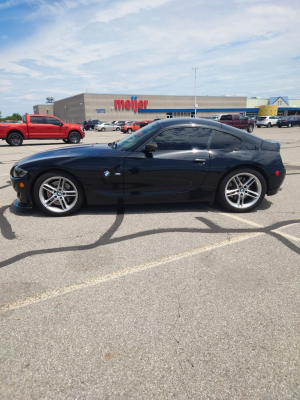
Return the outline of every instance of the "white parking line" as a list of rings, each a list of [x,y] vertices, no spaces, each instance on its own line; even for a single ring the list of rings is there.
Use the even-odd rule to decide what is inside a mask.
[[[34,146],[28,145],[25,146],[31,148],[36,149],[43,152],[47,150],[43,149],[41,149]]]
[[[249,233],[245,234],[241,234],[224,239],[224,240],[209,244],[203,247],[199,247],[191,250],[180,252],[176,254],[158,259],[158,260],[148,262],[135,266],[131,266],[110,274],[97,276],[88,279],[80,283],[57,288],[23,299],[4,305],[0,310],[1,313],[34,304],[39,302],[44,301],[79,290],[124,277],[130,275],[154,268],[158,266],[179,260],[188,257],[196,255],[247,240],[265,234],[263,233]]]
[[[225,216],[239,221],[258,228],[263,228],[263,225],[258,224],[254,222],[248,220],[237,216],[232,214],[226,213],[217,213]]]

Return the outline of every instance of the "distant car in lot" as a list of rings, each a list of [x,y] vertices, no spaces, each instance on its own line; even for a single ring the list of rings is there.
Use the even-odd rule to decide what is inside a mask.
[[[256,127],[258,128],[262,127],[262,126],[270,128],[272,126],[276,125],[279,118],[278,116],[259,116],[258,118],[257,116]]]
[[[103,123],[95,125],[94,129],[98,131],[120,131],[121,129],[121,127],[117,125],[111,124],[113,123],[104,122]]]
[[[125,121],[114,121],[113,124],[116,125],[121,126],[125,124],[127,122]]]
[[[300,126],[300,116],[295,115],[295,116],[284,117],[280,117],[280,118],[277,122],[277,126],[280,128],[284,126],[290,127],[297,126],[297,125]]]
[[[250,211],[257,207],[266,195],[275,195],[280,189],[286,173],[280,154],[280,143],[273,140],[265,140],[225,124],[198,118],[177,118],[156,121],[127,136],[123,140],[105,144],[81,145],[51,150],[33,154],[15,163],[10,172],[11,183],[17,194],[15,206],[31,208],[34,202],[43,212],[53,216],[66,216],[76,212],[85,202],[89,205],[102,205],[107,204],[119,206],[126,204],[213,201],[217,199],[225,208],[236,213]]]
[[[143,121],[127,122],[126,124],[122,125],[121,129],[123,133],[129,133],[129,134],[136,131],[154,121],[152,119],[151,121],[147,120],[148,121]]]
[[[90,131],[94,129],[95,125],[103,123],[101,121],[97,120],[87,120],[89,121],[84,121],[84,130],[88,130]]]

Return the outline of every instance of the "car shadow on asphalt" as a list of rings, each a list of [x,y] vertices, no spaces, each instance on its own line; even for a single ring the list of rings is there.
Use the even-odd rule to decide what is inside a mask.
[[[212,204],[208,203],[192,202],[194,203],[176,203],[166,204],[162,203],[158,204],[141,204],[120,206],[114,205],[84,205],[75,215],[79,216],[88,215],[115,215],[118,209],[123,209],[125,214],[127,213],[134,214],[165,214],[199,212],[203,213],[212,212],[220,213],[221,212],[230,212],[223,208],[217,201]],[[45,214],[36,207],[29,209],[20,209],[11,204],[9,207],[11,213],[24,217],[50,218],[54,218]],[[272,206],[272,202],[266,199],[265,198],[258,207],[246,214],[251,214],[266,210]],[[53,217],[58,219],[59,217]]]

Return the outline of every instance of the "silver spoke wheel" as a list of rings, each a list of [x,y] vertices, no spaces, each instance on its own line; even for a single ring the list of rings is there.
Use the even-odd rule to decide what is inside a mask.
[[[78,191],[74,183],[70,180],[64,177],[60,176],[52,176],[44,181],[40,186],[39,191],[39,199],[43,206],[48,210],[52,212],[57,214],[61,213],[65,213],[73,208],[77,204],[78,196]]]
[[[260,200],[262,192],[262,186],[260,181],[258,177],[248,172],[241,172],[234,176],[229,179],[225,187],[225,197],[227,202],[233,207],[237,209],[245,209],[249,208],[253,206]]]

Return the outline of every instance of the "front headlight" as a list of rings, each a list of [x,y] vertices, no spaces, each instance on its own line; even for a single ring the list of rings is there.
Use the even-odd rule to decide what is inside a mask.
[[[19,178],[24,177],[28,172],[24,170],[17,166],[15,166],[15,168],[13,170],[13,176]]]

